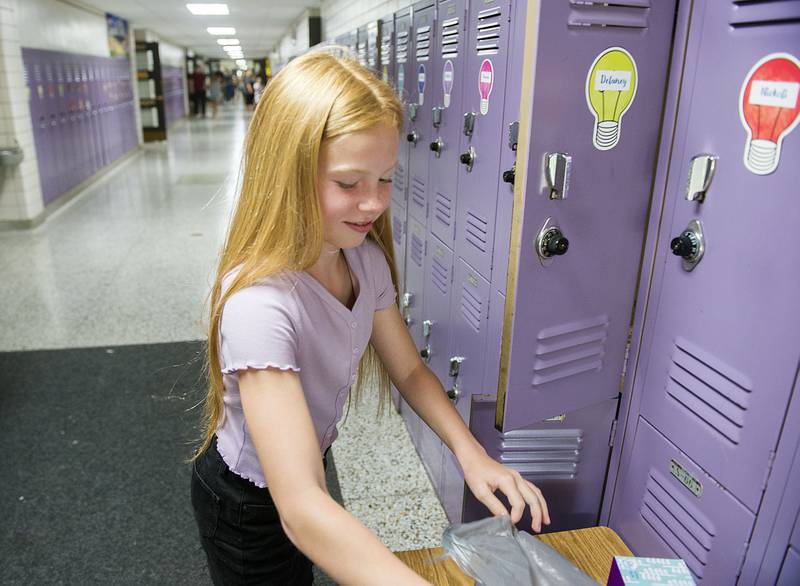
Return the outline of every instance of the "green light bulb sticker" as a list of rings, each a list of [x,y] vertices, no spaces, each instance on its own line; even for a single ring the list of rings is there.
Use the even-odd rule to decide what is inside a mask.
[[[629,52],[620,47],[610,47],[597,56],[589,70],[586,82],[586,96],[587,104],[595,119],[593,143],[598,150],[609,150],[615,147],[619,140],[621,129],[621,119],[632,103],[635,96],[638,77],[636,64]]]

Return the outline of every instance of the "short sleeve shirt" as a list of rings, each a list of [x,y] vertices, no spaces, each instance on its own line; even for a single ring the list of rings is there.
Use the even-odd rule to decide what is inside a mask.
[[[337,437],[337,427],[352,384],[356,381],[358,365],[371,336],[374,313],[387,308],[395,302],[396,294],[385,257],[376,243],[368,238],[359,247],[343,250],[358,294],[352,309],[346,307],[314,278],[305,272],[286,272],[271,276],[234,294],[225,304],[220,324],[220,357],[224,388],[224,417],[217,431],[217,447],[223,459],[232,471],[261,487],[266,487],[266,481],[244,418],[237,376],[239,370],[274,368],[298,372],[322,454]],[[223,282],[224,289],[233,277],[232,271]]]

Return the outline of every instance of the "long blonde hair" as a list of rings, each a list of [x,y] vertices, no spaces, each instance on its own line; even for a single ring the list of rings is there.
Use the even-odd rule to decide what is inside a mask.
[[[304,271],[316,262],[322,251],[323,229],[317,188],[318,160],[321,143],[338,136],[371,128],[383,122],[401,131],[403,110],[391,87],[355,61],[336,57],[325,52],[313,52],[293,60],[270,81],[258,104],[246,136],[241,189],[222,252],[211,296],[207,349],[208,392],[204,407],[204,438],[196,456],[208,447],[224,413],[223,400],[224,391],[219,352],[219,325],[225,302],[236,292],[280,271]],[[383,408],[389,394],[390,383],[388,375],[371,344],[362,358],[355,390],[356,398],[367,384],[377,383],[380,390],[379,410]],[[378,244],[387,259],[394,283],[397,288],[389,210],[376,221],[368,236]],[[223,294],[221,285],[223,277],[236,267],[241,267]]]

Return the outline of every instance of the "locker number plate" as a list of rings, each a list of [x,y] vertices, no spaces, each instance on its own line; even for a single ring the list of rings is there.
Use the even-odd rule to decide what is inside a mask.
[[[670,473],[676,478],[691,492],[698,498],[702,497],[703,489],[702,484],[692,475],[679,464],[676,460],[672,459],[670,462]]]

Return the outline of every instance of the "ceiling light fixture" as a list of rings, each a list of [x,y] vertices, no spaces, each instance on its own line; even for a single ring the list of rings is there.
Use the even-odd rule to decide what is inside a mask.
[[[239,45],[240,42],[239,39],[231,38],[220,38],[222,39],[217,39],[217,43],[220,45],[224,46],[233,45]]]
[[[212,35],[221,35],[230,36],[236,34],[236,29],[233,27],[207,27],[207,32]]]
[[[223,3],[187,3],[186,8],[194,15],[228,15],[229,13],[228,5]]]

